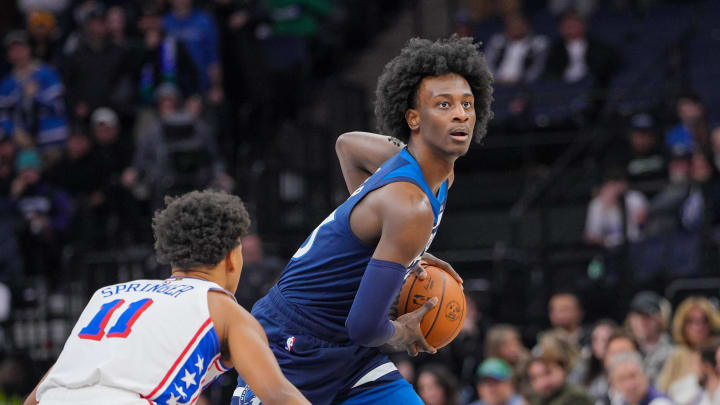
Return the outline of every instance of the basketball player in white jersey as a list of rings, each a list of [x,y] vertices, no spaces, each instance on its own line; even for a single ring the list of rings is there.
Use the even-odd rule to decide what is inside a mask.
[[[247,231],[250,222],[248,214],[239,198],[225,193],[195,191],[174,199],[167,199],[167,208],[156,213],[153,222],[157,261],[172,265],[172,276],[165,280],[137,280],[105,287],[95,292],[80,317],[55,364],[27,399],[25,405],[97,404],[112,405],[156,404],[169,405],[195,403],[202,390],[232,366],[246,380],[264,404],[310,404],[284,376],[269,348],[267,338],[261,326],[234,298],[243,263],[240,239]]]

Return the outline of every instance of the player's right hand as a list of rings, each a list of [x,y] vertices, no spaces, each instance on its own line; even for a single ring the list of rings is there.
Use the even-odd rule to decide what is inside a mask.
[[[434,355],[438,350],[433,347],[425,340],[423,332],[420,327],[421,322],[426,313],[434,307],[438,301],[438,297],[432,297],[419,308],[412,312],[400,316],[396,320],[392,321],[395,327],[395,333],[388,343],[392,346],[398,349],[403,349],[407,351],[409,355],[415,357],[421,352],[426,352]]]

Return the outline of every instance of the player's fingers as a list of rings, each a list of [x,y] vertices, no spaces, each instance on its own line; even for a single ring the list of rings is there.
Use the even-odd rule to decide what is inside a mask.
[[[419,352],[416,345],[413,343],[414,344],[407,345],[406,349],[408,354],[413,357],[417,356]]]
[[[449,263],[434,256],[428,253],[423,256],[423,262],[441,268],[449,274],[455,279],[462,285],[463,279],[459,275]]]
[[[436,297],[432,297],[424,303],[421,307],[414,311],[420,319],[437,304],[438,300],[438,298]]]
[[[435,354],[438,350],[436,349],[427,342],[424,337],[421,336],[417,343],[420,349],[420,351],[426,352],[431,354]]]
[[[418,265],[418,266],[416,269],[416,275],[419,280],[425,280],[427,277],[427,272],[423,267]]]

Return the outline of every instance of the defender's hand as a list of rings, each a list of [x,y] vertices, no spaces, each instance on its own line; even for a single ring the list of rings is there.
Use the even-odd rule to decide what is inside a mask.
[[[433,354],[437,352],[435,348],[428,344],[420,327],[421,322],[426,313],[436,305],[438,301],[437,297],[432,297],[419,308],[412,312],[403,315],[392,321],[395,327],[395,334],[388,343],[397,348],[402,348],[406,350],[410,356],[417,356],[419,352],[425,352]]]
[[[416,267],[413,271],[415,272],[419,280],[423,280],[427,277],[427,273],[423,266],[427,265],[431,265],[442,269],[453,277],[462,287],[463,281],[459,275],[453,268],[450,264],[440,259],[429,253],[425,253]]]

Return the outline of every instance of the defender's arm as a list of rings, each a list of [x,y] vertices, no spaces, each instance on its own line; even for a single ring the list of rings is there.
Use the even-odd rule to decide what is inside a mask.
[[[365,132],[354,131],[345,133],[338,137],[335,148],[346,184],[350,193],[354,191],[387,160],[402,150],[405,144],[395,138],[388,136]]]
[[[267,338],[261,326],[254,317],[223,293],[211,291],[208,296],[210,311],[213,322],[220,336],[220,340],[226,342],[229,348],[231,360],[237,372],[247,383],[263,404],[269,405],[274,404],[311,405],[304,397],[284,376],[272,352],[269,347]]]

